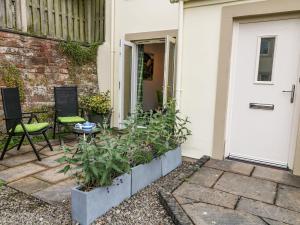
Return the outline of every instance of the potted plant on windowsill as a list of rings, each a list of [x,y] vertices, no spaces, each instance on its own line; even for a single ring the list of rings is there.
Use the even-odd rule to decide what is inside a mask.
[[[103,128],[104,126],[109,128],[110,124],[112,111],[111,106],[111,102],[110,95],[109,91],[105,92],[101,92],[97,94],[88,95],[81,97],[80,104],[82,108],[86,113],[89,121],[98,124]]]

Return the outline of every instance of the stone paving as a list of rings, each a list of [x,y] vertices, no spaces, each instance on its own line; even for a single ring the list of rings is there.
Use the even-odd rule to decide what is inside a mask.
[[[206,225],[210,224],[219,225],[290,225],[300,225],[300,178],[291,174],[287,171],[233,161],[225,160],[221,161],[211,159],[202,167],[176,189],[172,194],[185,212],[195,225]]]
[[[42,200],[51,204],[61,203],[70,197],[71,189],[76,185],[75,181],[68,176],[68,174],[56,173],[65,166],[55,161],[59,158],[64,155],[64,154],[58,143],[54,142],[53,145],[54,150],[53,152],[48,148],[43,149],[40,154],[42,161],[38,161],[30,146],[22,146],[20,150],[13,149],[7,152],[7,156],[0,163],[0,179],[5,181],[8,186],[30,195],[32,195]],[[71,143],[68,145],[73,145],[76,143]]]

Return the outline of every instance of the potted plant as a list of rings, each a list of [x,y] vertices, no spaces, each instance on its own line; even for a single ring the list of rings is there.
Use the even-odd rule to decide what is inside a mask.
[[[71,170],[73,177],[74,175],[80,185],[71,190],[72,215],[72,219],[83,225],[87,225],[94,221],[97,218],[105,213],[111,208],[116,206],[131,195],[131,179],[129,162],[125,151],[118,147],[118,138],[113,137],[109,134],[103,134],[98,141],[92,139],[88,142],[82,138],[77,147],[76,153],[72,155],[70,148],[63,148],[66,154],[58,160],[61,163],[67,163],[65,167],[60,171],[65,173]]]
[[[107,126],[109,127],[110,125],[112,109],[111,108],[111,102],[110,95],[109,91],[105,92],[101,92],[96,94],[88,95],[81,97],[80,104],[86,113],[89,121],[98,124],[102,127]]]

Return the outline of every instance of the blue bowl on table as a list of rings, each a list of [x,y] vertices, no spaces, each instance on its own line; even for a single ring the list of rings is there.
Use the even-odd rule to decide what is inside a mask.
[[[95,123],[86,122],[82,124],[82,130],[85,132],[91,132],[93,129],[94,127],[95,129],[96,125]]]

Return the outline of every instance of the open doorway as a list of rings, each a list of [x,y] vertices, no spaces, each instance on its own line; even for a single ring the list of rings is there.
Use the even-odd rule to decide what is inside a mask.
[[[132,42],[122,41],[121,44],[121,64],[120,81],[119,85],[120,89],[120,105],[119,122],[120,126],[125,118],[135,112],[136,106],[138,105],[145,111],[154,111],[161,108],[166,104],[168,100],[175,97],[176,76],[175,72],[176,60],[176,43],[174,38],[167,36],[166,38],[157,40],[137,41]]]

